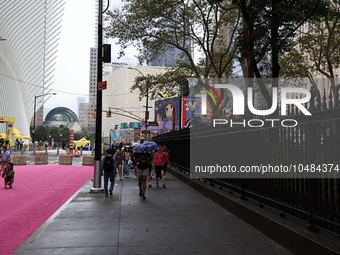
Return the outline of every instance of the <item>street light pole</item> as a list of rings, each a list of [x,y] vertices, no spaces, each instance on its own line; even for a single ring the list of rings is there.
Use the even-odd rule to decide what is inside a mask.
[[[33,151],[35,154],[35,135],[36,119],[36,102],[37,98],[42,97],[48,95],[56,95],[56,93],[46,93],[48,94],[44,94],[36,96],[35,95],[34,104],[34,111],[33,124],[32,137]]]
[[[148,129],[147,131],[148,125],[149,112],[148,109],[148,84],[146,84],[146,103],[145,118],[145,128],[146,132],[145,135],[145,140],[147,140],[148,134]]]
[[[95,162],[94,169],[93,186],[90,190],[90,193],[102,193],[105,191],[101,187],[101,160],[102,126],[102,90],[98,90],[98,82],[102,82],[103,70],[103,51],[102,47],[103,47],[102,25],[103,1],[99,0],[98,13],[98,26],[97,31],[98,35],[97,70],[97,86],[96,109],[96,124],[95,147],[95,158],[94,156]]]
[[[145,108],[146,106],[145,115],[145,140],[147,140],[148,134],[147,127],[148,129],[148,122],[149,114],[148,107],[149,109],[148,102],[148,93],[149,87],[148,89],[148,84],[146,84],[146,104]],[[137,69],[132,67],[128,67],[128,69],[132,69],[137,71],[138,72],[139,72],[144,78],[145,76],[141,71]]]

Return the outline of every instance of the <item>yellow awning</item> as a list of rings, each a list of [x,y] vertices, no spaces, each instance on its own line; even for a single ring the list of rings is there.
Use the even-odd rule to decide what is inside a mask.
[[[90,141],[85,139],[86,138],[83,138],[75,142],[76,149],[78,147],[84,146],[82,147],[84,147],[89,145],[90,143]]]
[[[13,136],[14,136],[19,139],[30,139],[31,141],[31,137],[23,135],[23,134],[18,131],[16,127],[13,127]]]

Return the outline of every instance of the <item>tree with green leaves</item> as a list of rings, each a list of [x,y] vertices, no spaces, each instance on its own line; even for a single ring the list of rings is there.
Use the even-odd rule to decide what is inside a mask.
[[[339,104],[339,87],[336,81],[335,69],[339,68],[340,64],[340,1],[330,1],[329,4],[327,13],[316,20],[311,20],[305,25],[303,29],[300,29],[297,41],[298,49],[292,54],[287,54],[282,61],[284,63],[290,62],[289,69],[285,69],[284,73],[296,76],[307,75],[318,93],[318,101],[320,101],[320,92],[317,90],[315,78],[318,77],[326,77],[329,81],[332,93],[334,97],[334,103],[337,107]],[[296,57],[299,56],[298,62],[294,57]]]
[[[43,142],[48,141],[49,143],[50,139],[52,139],[56,142],[61,144],[62,143],[66,143],[66,144],[70,142],[70,130],[67,126],[61,125],[59,127],[53,126],[47,126],[43,125],[36,128],[36,132],[35,136],[37,141],[39,142],[39,141]],[[79,140],[84,137],[91,141],[92,145],[95,141],[95,134],[89,134],[82,132],[75,132],[74,137],[75,140]]]
[[[126,0],[123,8],[108,12],[107,19],[111,23],[105,30],[107,37],[118,38],[118,43],[121,47],[120,55],[124,55],[124,49],[129,45],[134,45],[140,50],[139,62],[149,62],[163,54],[167,49],[177,49],[180,53],[176,66],[171,67],[165,74],[153,76],[138,77],[132,89],[140,89],[140,97],[145,97],[147,89],[152,99],[156,97],[160,91],[167,91],[174,94],[179,92],[187,80],[193,77],[204,82],[212,78],[229,77],[232,71],[236,50],[235,38],[240,19],[235,7],[226,2],[220,3],[201,0],[168,0],[160,1]],[[215,117],[224,107],[227,100],[227,94],[222,89],[221,94],[224,103],[214,107],[214,102],[210,102]],[[196,61],[194,55],[194,50],[198,52],[200,56]]]
[[[327,1],[321,0],[288,0],[284,1],[278,0],[259,0],[255,1],[245,0],[232,0],[232,2],[237,8],[242,16],[242,25],[241,36],[239,42],[239,51],[240,61],[245,78],[250,78],[249,82],[246,86],[252,86],[251,78],[256,77],[261,91],[269,107],[272,101],[270,94],[262,81],[263,75],[259,69],[258,64],[265,59],[269,59],[270,72],[265,75],[274,79],[272,84],[273,88],[278,86],[276,78],[279,78],[281,69],[279,62],[280,56],[293,50],[294,45],[294,40],[297,30],[307,21],[314,19],[327,12]]]
[[[52,138],[56,143],[68,142],[70,137],[70,130],[68,127],[61,125],[59,127],[51,126],[47,126],[43,125],[36,128],[35,137],[38,142],[43,142],[47,141],[49,142]]]

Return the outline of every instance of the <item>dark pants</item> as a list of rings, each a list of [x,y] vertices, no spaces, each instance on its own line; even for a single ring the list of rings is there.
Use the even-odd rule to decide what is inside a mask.
[[[108,182],[110,179],[110,190],[113,190],[114,184],[115,184],[114,171],[110,172],[112,173],[105,173],[104,171],[104,189],[105,195],[108,195]]]
[[[161,171],[164,170],[164,166],[155,166],[156,179],[157,178],[162,178]]]

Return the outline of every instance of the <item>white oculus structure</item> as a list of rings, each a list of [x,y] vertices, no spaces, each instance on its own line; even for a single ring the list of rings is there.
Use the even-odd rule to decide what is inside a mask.
[[[37,111],[51,95],[51,87],[53,80],[54,67],[56,63],[56,56],[64,8],[65,0],[12,0],[10,1],[0,1],[0,79],[0,116],[4,116],[16,118],[15,127],[26,136],[30,136],[30,123],[34,114],[34,102],[37,95],[46,95],[36,102]]]

